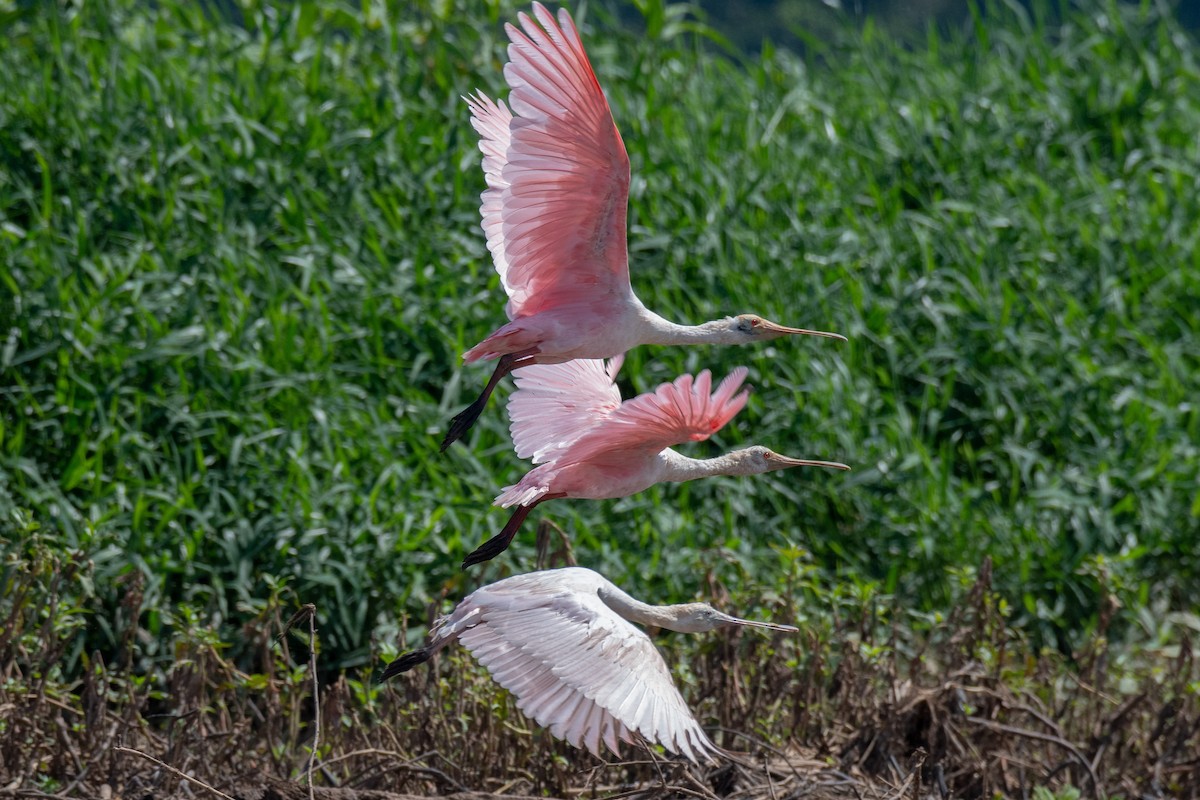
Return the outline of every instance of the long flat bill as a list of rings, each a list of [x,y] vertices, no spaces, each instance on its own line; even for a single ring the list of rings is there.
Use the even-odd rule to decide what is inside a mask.
[[[717,612],[717,619],[726,624],[760,628],[784,632],[794,633],[799,632],[799,628],[789,625],[743,619]]]
[[[829,332],[788,327],[765,320],[761,324],[762,328],[768,331],[781,334],[802,335],[808,335],[836,339],[842,341],[848,341],[846,337],[840,334]]]

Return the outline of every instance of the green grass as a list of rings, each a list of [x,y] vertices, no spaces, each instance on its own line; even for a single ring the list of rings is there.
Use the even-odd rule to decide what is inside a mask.
[[[676,25],[655,26],[656,37],[616,30],[593,8],[583,32],[633,162],[630,241],[634,289],[660,314],[693,322],[739,311],[849,335],[848,345],[812,340],[741,349],[638,349],[628,359],[622,386],[641,392],[684,371],[748,364],[756,391],[747,411],[695,455],[752,442],[854,465],[848,476],[813,471],[659,488],[619,502],[559,502],[540,510],[569,529],[582,562],[651,600],[704,594],[699,575],[786,589],[793,558],[816,567],[824,602],[848,597],[937,615],[988,555],[1019,627],[1065,649],[1109,625],[1100,612],[1119,602],[1114,633],[1193,606],[1200,584],[1200,379],[1200,80],[1193,41],[1152,7],[1105,4],[1068,14],[1060,28],[1000,7],[973,30],[904,47],[874,29],[841,34],[804,59],[769,48],[751,61],[713,53]],[[478,228],[479,160],[462,93],[502,93],[503,27],[515,4],[423,3],[404,13],[320,3],[286,11],[247,1],[226,21],[185,2],[108,2],[69,8],[0,6],[0,320],[0,522],[10,551],[41,543],[92,561],[78,601],[94,619],[64,659],[119,647],[131,570],[143,573],[138,615],[152,637],[137,649],[147,668],[172,658],[165,642],[194,612],[228,629],[282,597],[318,605],[327,667],[365,662],[373,637],[392,638],[405,611],[420,620],[432,599],[457,598],[482,578],[532,568],[532,523],[498,565],[464,577],[456,564],[507,519],[489,500],[527,468],[511,452],[500,402],[494,402],[463,447],[436,452],[448,419],[479,390],[490,368],[460,365],[459,354],[503,321],[501,295]]]

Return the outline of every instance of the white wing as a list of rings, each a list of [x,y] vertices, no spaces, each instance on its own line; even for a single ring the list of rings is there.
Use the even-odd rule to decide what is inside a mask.
[[[606,419],[621,406],[620,392],[615,384],[615,378],[623,362],[623,354],[609,360],[579,359],[559,364],[535,365],[516,370],[512,373],[517,389],[510,397],[507,408],[510,419],[510,430],[518,456],[531,459],[537,464],[552,460],[563,450],[600,422]]]
[[[507,282],[508,264],[504,248],[503,221],[503,196],[510,183],[502,176],[510,141],[510,125],[513,115],[502,101],[494,101],[480,92],[465,99],[472,114],[472,125],[480,136],[479,147],[483,155],[482,164],[487,187],[481,196],[482,204],[480,210],[488,248],[492,255],[495,268],[499,274],[506,293],[513,293]]]
[[[720,753],[688,709],[661,656],[646,634],[617,615],[596,595],[600,585],[612,585],[592,570],[570,568],[521,575],[478,589],[458,606],[451,618],[460,618],[458,638],[489,671],[495,680],[515,695],[520,709],[558,737],[599,757],[601,740],[617,755],[619,741],[634,742],[633,733],[699,763]]]

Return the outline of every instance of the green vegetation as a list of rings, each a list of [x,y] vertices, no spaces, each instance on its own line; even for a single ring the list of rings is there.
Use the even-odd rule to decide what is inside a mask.
[[[970,32],[902,45],[871,26],[814,41],[804,59],[767,47],[753,58],[733,55],[680,7],[645,0],[643,33],[628,33],[593,3],[583,32],[633,161],[630,244],[635,288],[653,309],[688,322],[740,311],[847,334],[851,342],[787,341],[756,349],[639,349],[628,356],[623,390],[643,391],[684,371],[748,364],[756,393],[736,422],[692,455],[753,443],[854,465],[849,475],[812,471],[664,487],[615,503],[562,502],[536,512],[569,532],[578,559],[648,600],[711,598],[744,615],[795,619],[802,637],[662,638],[701,720],[811,754],[817,761],[709,773],[707,785],[758,797],[785,796],[833,768],[881,777],[859,796],[890,797],[942,780],[956,796],[1090,796],[1180,793],[1194,767],[1200,721],[1196,597],[1200,592],[1200,79],[1193,40],[1152,4],[1100,4],[1055,21],[999,3]],[[494,402],[463,446],[437,453],[447,421],[484,383],[490,367],[461,368],[458,355],[502,320],[502,297],[478,228],[479,160],[462,93],[502,93],[503,23],[517,14],[514,2],[304,3],[288,9],[249,0],[215,9],[179,0],[20,5],[0,0],[0,640],[0,784],[69,796],[158,796],[164,776],[111,746],[125,741],[226,788],[235,775],[298,776],[312,740],[313,662],[324,682],[319,781],[418,792],[477,786],[562,795],[585,779],[606,787],[669,780],[644,763],[592,772],[591,758],[526,734],[511,702],[461,653],[408,680],[376,685],[371,669],[421,635],[432,605],[459,598],[482,580],[534,567],[533,519],[510,551],[484,570],[461,574],[457,563],[507,519],[489,500],[528,467],[511,453],[501,402]],[[304,622],[279,642],[285,619],[304,603],[316,605],[320,649],[310,657]]]
[[[1152,8],[1110,5],[1071,15],[1059,29],[1002,8],[969,35],[904,49],[872,29],[838,36],[807,62],[769,48],[753,61],[711,54],[666,13],[642,36],[613,29],[593,7],[583,31],[633,162],[630,245],[635,288],[652,309],[689,322],[741,311],[848,334],[849,345],[796,340],[756,349],[640,349],[626,362],[625,391],[644,390],[683,371],[749,364],[756,394],[737,422],[694,455],[752,442],[854,465],[846,477],[816,471],[661,488],[617,503],[566,503],[544,510],[570,532],[579,559],[641,595],[666,601],[705,593],[696,576],[783,593],[799,569],[816,588],[798,598],[802,620],[843,604],[913,609],[911,624],[946,611],[987,555],[1015,627],[1067,651],[1088,636],[1159,626],[1168,612],[1191,609],[1200,587],[1200,363],[1200,80],[1194,42]],[[489,500],[527,467],[510,452],[501,404],[495,401],[464,447],[437,454],[445,423],[485,381],[489,367],[461,368],[457,356],[502,320],[501,295],[478,228],[479,159],[461,95],[476,88],[500,94],[503,26],[515,4],[419,3],[417,11],[307,3],[287,11],[248,1],[227,21],[196,4],[96,2],[72,7],[0,5],[0,394],[0,517],[11,585],[18,554],[72,552],[88,562],[69,603],[88,612],[60,659],[65,674],[78,672],[83,653],[120,651],[135,620],[145,632],[132,646],[143,671],[172,660],[171,637],[202,619],[238,650],[237,625],[278,605],[317,604],[325,668],[372,663],[372,639],[393,642],[404,613],[422,621],[431,600],[457,598],[484,576],[532,568],[533,523],[494,568],[463,576],[457,562],[507,519]]]

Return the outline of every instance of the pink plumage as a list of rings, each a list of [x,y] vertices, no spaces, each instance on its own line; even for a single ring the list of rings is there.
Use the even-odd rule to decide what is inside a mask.
[[[516,371],[517,389],[509,403],[511,430],[518,455],[531,453],[535,463],[546,462],[526,475],[518,484],[508,487],[495,499],[496,506],[526,505],[548,493],[591,499],[617,498],[633,494],[665,479],[669,460],[662,457],[663,451],[674,445],[707,439],[742,409],[749,398],[749,389],[735,395],[748,373],[745,367],[736,367],[712,393],[710,372],[704,369],[696,379],[687,374],[622,403],[614,380],[622,360],[616,358],[606,364],[598,360],[579,360],[557,365],[537,365]]]
[[[507,105],[478,92],[466,99],[479,137],[486,188],[481,197],[482,224],[491,256],[508,299],[505,311],[510,320],[463,354],[465,362],[500,359],[490,380],[476,401],[454,418],[442,445],[443,451],[476,421],[499,380],[516,368],[581,359],[612,358],[640,344],[746,344],[800,333],[843,339],[840,335],[782,326],[754,315],[727,317],[697,325],[676,324],[647,309],[632,291],[628,268],[626,220],[630,178],[629,160],[605,97],[569,13],[560,9],[557,19],[539,3],[533,3],[533,15],[519,14],[520,27],[505,25],[510,41],[504,75],[511,90]]]
[[[621,361],[619,357],[606,362],[590,359],[526,367],[514,372],[517,389],[509,399],[510,427],[517,453],[538,464],[517,483],[504,489],[494,501],[500,507],[517,507],[502,531],[467,557],[464,567],[493,558],[506,548],[530,511],[541,502],[562,497],[597,499],[618,498],[638,493],[659,482],[679,482],[707,476],[756,474],[794,466],[818,466],[849,469],[841,463],[788,458],[758,445],[708,459],[692,459],[673,450],[672,445],[705,440],[729,422],[746,405],[750,389],[741,389],[748,370],[737,366],[714,390],[708,369],[694,377],[686,374],[622,403],[615,381]]]
[[[569,14],[561,10],[558,23],[542,5],[533,5],[537,23],[524,13],[518,15],[523,31],[506,24],[511,43],[504,73],[511,90],[509,101],[514,112],[480,94],[468,100],[484,157],[483,165],[488,188],[482,196],[483,225],[496,268],[509,299],[505,312],[514,321],[578,303],[590,305],[596,296],[631,294],[626,254],[625,217],[629,183],[629,160],[606,101]],[[488,358],[542,343],[518,336],[527,326],[505,326],[464,354],[465,362]]]

